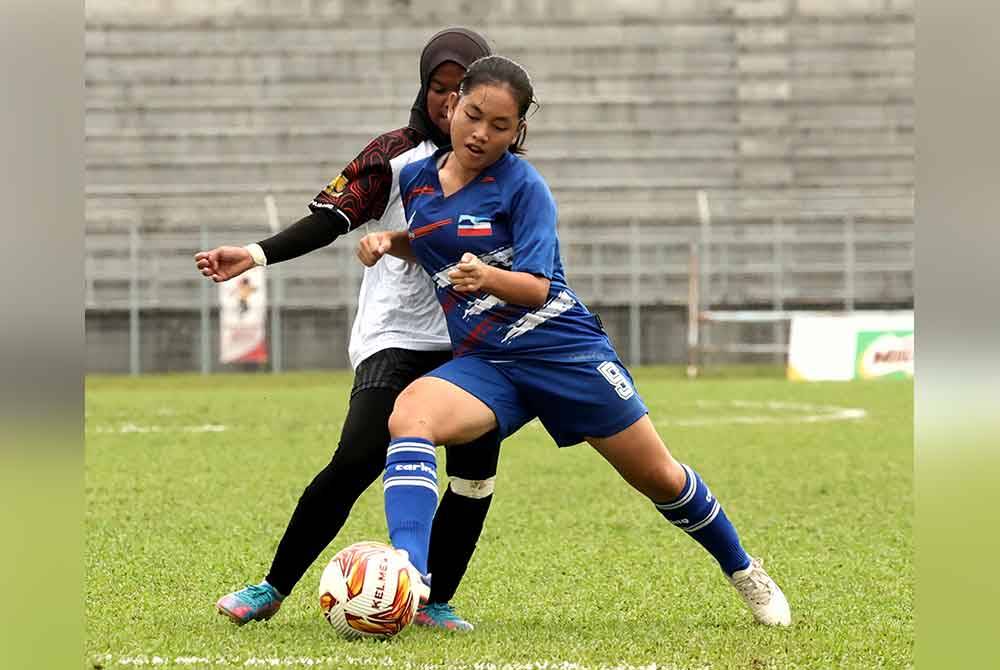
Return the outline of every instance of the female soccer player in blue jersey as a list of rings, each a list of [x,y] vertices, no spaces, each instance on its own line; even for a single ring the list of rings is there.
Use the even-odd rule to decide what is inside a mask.
[[[338,446],[332,458],[303,491],[276,550],[264,581],[222,596],[215,606],[238,624],[270,618],[313,563],[341,529],[357,499],[384,470],[388,437],[386,426],[396,397],[409,383],[451,358],[447,330],[428,278],[419,267],[395,259],[365,271],[348,351],[356,374]],[[330,244],[338,237],[362,225],[400,231],[406,228],[398,187],[399,170],[409,162],[422,159],[449,142],[446,97],[456,89],[469,63],[492,52],[485,38],[474,31],[453,26],[430,37],[419,58],[420,90],[412,107],[408,126],[380,134],[309,204],[310,214],[273,236],[246,247],[224,246],[195,255],[199,271],[216,282],[232,279],[254,266],[287,261]],[[455,630],[471,630],[472,624],[459,617],[449,604],[466,570],[490,507],[500,448],[495,435],[485,435],[470,449],[459,449],[446,465],[450,479],[435,518],[430,562],[437,576],[428,602],[421,607],[415,619],[417,624]],[[266,481],[266,471],[253,475]]]
[[[668,521],[686,531],[715,558],[760,622],[770,625],[790,625],[788,601],[758,560],[747,555],[722,507],[696,471],[674,459],[658,435],[631,378],[599,322],[565,282],[556,230],[556,206],[546,183],[530,164],[519,158],[526,134],[525,116],[534,96],[529,77],[519,65],[501,56],[489,56],[472,63],[449,103],[451,145],[404,168],[399,180],[409,231],[373,233],[361,239],[357,255],[366,266],[372,266],[385,254],[414,259],[432,276],[447,323],[455,358],[410,384],[399,396],[388,424],[391,437],[384,480],[386,513],[392,545],[407,552],[414,566],[426,575],[430,527],[437,499],[435,445],[466,443],[494,429],[505,438],[536,416],[560,447],[588,441],[635,488],[649,498]]]

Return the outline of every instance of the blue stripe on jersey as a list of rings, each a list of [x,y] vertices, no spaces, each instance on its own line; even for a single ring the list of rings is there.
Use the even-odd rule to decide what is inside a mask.
[[[556,205],[544,180],[530,164],[508,152],[482,175],[448,197],[443,197],[436,165],[447,149],[442,149],[429,158],[404,166],[399,179],[410,232],[411,244],[418,261],[433,278],[438,298],[443,307],[455,354],[510,358],[519,357],[553,360],[609,360],[617,357],[606,333],[565,281],[556,231]],[[550,279],[550,289],[546,302],[538,308],[509,304],[488,293],[464,294],[452,289],[448,274],[467,251],[475,254],[482,262],[502,269],[535,274]]]

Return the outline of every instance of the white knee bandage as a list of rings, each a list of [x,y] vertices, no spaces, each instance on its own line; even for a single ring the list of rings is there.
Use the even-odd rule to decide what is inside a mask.
[[[481,480],[471,480],[455,477],[450,477],[450,487],[453,492],[464,497],[476,499],[481,499],[492,495],[494,491],[496,477],[494,476],[487,479]]]

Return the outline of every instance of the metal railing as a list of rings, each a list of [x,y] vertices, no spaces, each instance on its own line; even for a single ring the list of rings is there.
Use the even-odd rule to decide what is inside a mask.
[[[641,361],[644,309],[651,306],[693,309],[703,324],[727,309],[785,312],[797,309],[852,310],[859,306],[912,303],[913,227],[908,217],[883,218],[873,221],[847,216],[801,216],[694,222],[659,223],[635,220],[613,227],[579,221],[560,230],[561,251],[570,284],[588,305],[628,307],[628,359],[633,365]],[[222,244],[242,244],[269,235],[266,229],[190,227],[149,229],[136,225],[90,231],[86,237],[86,307],[90,313],[127,312],[129,316],[129,371],[140,373],[141,314],[154,310],[198,314],[201,372],[212,372],[211,339],[217,299],[213,297],[214,285],[196,273],[193,253]],[[354,257],[354,240],[349,238],[295,260],[268,268],[272,369],[282,370],[283,314],[296,310],[340,310],[351,320],[356,309],[362,269]]]

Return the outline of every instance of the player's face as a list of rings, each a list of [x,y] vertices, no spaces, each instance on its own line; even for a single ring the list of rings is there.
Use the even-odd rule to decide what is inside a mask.
[[[500,84],[482,84],[460,97],[454,96],[451,117],[451,139],[455,156],[465,169],[478,171],[486,168],[500,158],[516,138],[523,121],[519,119],[517,101],[508,86]]]
[[[432,72],[427,93],[427,114],[434,124],[445,134],[449,134],[448,105],[449,94],[458,91],[459,84],[466,71],[463,67],[453,62],[448,61],[441,64]]]

